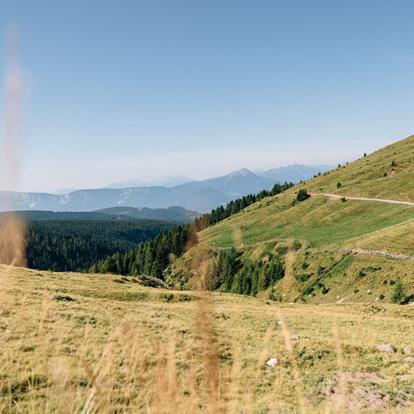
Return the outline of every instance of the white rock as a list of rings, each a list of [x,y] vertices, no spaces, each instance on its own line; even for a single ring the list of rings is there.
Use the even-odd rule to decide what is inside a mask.
[[[413,363],[414,365],[414,357],[410,356],[408,357],[407,357],[403,360],[408,363]]]
[[[413,350],[411,346],[407,346],[403,349],[403,353],[406,354],[412,354]]]
[[[276,358],[273,358],[269,359],[266,363],[266,365],[270,367],[274,367],[278,365],[279,363],[279,362]]]
[[[378,350],[384,352],[396,352],[397,350],[397,348],[391,344],[379,344],[377,347]]]
[[[291,338],[292,341],[299,341],[300,337],[299,335],[295,334],[296,335],[292,335]]]

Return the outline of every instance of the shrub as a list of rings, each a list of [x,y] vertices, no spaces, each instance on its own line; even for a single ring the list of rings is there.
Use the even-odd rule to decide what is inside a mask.
[[[288,248],[284,246],[279,246],[281,247],[277,247],[276,250],[277,254],[281,256],[285,255],[288,251]]]
[[[361,278],[365,276],[366,274],[363,270],[359,270],[358,274],[358,278]]]
[[[300,189],[298,192],[296,197],[297,201],[301,202],[304,201],[310,197],[310,195],[308,194],[306,189]]]
[[[294,276],[295,278],[298,282],[302,282],[302,283],[307,281],[310,277],[310,275],[306,274],[298,274]]]
[[[300,250],[302,246],[301,244],[302,243],[297,240],[294,240],[293,245],[293,250],[298,251],[296,250]]]
[[[277,301],[277,297],[276,292],[274,288],[272,288],[270,292],[268,294],[268,299],[272,301]]]
[[[403,285],[402,284],[400,280],[398,280],[396,281],[394,289],[392,293],[391,300],[392,303],[401,303],[403,302],[405,298]]]
[[[337,188],[338,189],[342,187],[342,185],[339,181],[336,186]]]
[[[307,295],[312,294],[314,290],[314,287],[315,286],[311,285],[307,287],[303,290],[302,294],[304,295]]]
[[[161,301],[166,302],[172,302],[174,299],[174,295],[172,294],[161,294],[160,297]]]

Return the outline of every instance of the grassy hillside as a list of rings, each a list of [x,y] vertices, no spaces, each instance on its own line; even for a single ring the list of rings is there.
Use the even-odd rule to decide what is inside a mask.
[[[82,275],[46,272],[0,267],[0,412],[5,413],[297,413],[347,413],[351,412],[388,413],[411,413],[414,402],[414,365],[402,349],[414,345],[414,308],[383,304],[289,305],[239,295],[159,290],[140,286],[133,277],[125,278],[107,275]],[[376,346],[389,342],[397,348],[397,353],[380,352]],[[276,358],[279,364],[274,367],[265,366],[268,358]]]
[[[242,254],[241,260],[260,260],[264,263],[270,255],[278,255],[283,258],[286,270],[284,278],[276,283],[271,295],[286,301],[297,300],[323,302],[331,302],[343,299],[347,301],[390,301],[398,279],[403,283],[407,296],[414,294],[414,261],[402,256],[414,256],[414,206],[362,200],[337,199],[316,195],[302,202],[297,202],[296,193],[302,187],[313,193],[333,193],[342,195],[395,200],[414,201],[414,137],[409,137],[352,163],[317,177],[278,196],[266,198],[248,207],[238,214],[198,233],[199,244],[174,263],[169,281],[182,286],[191,286],[196,278],[215,278],[215,262],[220,251],[234,247]],[[338,262],[337,268],[329,269]],[[374,272],[365,270],[375,268]]]
[[[414,201],[414,135],[403,140],[396,142],[354,162],[331,171],[311,180],[306,184],[308,189],[312,191],[342,194],[353,196],[361,196],[375,198],[384,198],[398,200]],[[338,181],[341,184],[341,188],[337,188]]]

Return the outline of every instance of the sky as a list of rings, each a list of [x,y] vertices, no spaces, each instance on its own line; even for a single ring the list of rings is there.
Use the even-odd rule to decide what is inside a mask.
[[[401,0],[330,1],[158,0],[48,0],[0,0],[0,80],[6,77],[6,34],[9,27],[16,27],[19,34],[19,51],[24,83],[24,133],[19,149],[19,181],[15,189],[23,191],[51,191],[57,188],[91,188],[144,176],[187,176],[198,179],[220,175],[244,167],[254,170],[271,168],[294,163],[316,164],[345,162],[413,133],[414,83],[414,44],[412,32],[414,2]],[[0,86],[1,111],[4,112],[4,87]]]

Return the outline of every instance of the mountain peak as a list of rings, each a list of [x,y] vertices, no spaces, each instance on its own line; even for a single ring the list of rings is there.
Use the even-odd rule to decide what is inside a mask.
[[[251,171],[246,168],[241,168],[241,169],[231,172],[231,173],[227,175],[232,177],[237,176],[243,176],[245,177],[249,176],[253,176],[257,175],[255,174]]]

